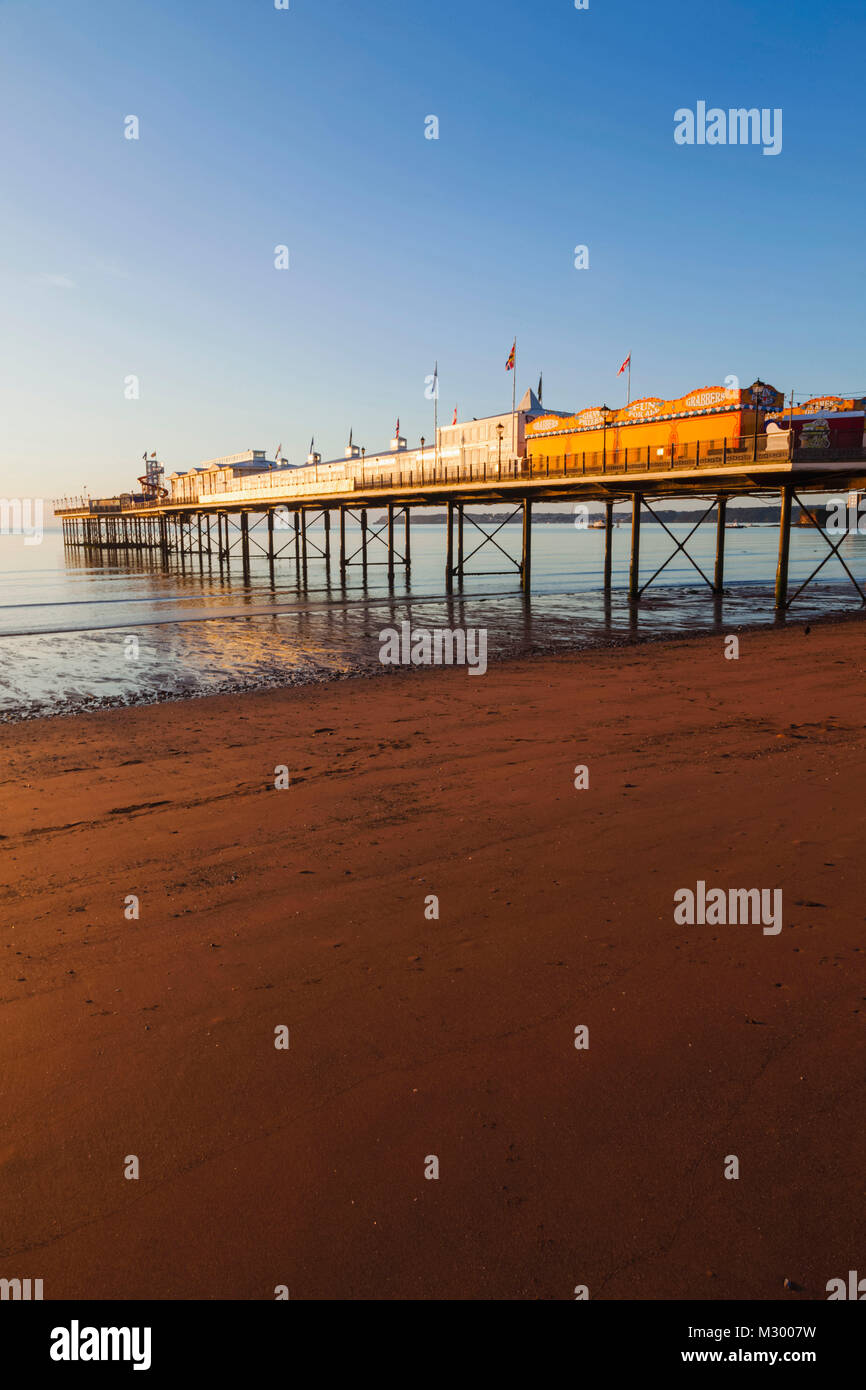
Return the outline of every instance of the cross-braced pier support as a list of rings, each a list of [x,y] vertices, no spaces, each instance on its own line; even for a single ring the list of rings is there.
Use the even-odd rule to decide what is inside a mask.
[[[465,504],[461,500],[447,502],[446,529],[446,558],[445,573],[446,591],[452,592],[455,576],[461,586],[465,576],[499,575],[517,572],[523,590],[528,593],[531,579],[531,543],[532,499],[528,497],[520,500],[507,516],[496,523],[493,530],[489,530],[465,510]],[[492,545],[508,563],[509,569],[474,571],[467,568],[472,558],[488,545]],[[515,559],[496,538],[501,530],[519,515],[522,523],[520,560]],[[467,526],[472,528],[482,537],[467,554],[465,537]],[[455,559],[455,532],[456,536],[456,564]]]
[[[386,567],[389,581],[393,580],[397,565],[403,565],[408,573],[411,564],[410,555],[410,532],[409,505],[402,503],[388,503],[384,522],[371,522],[366,508],[357,509],[357,517],[360,528],[360,544],[350,551],[347,537],[346,520],[354,515],[355,509],[345,505],[339,505],[339,549],[341,578],[345,580],[347,568],[360,564],[365,579],[368,567],[382,565]],[[401,554],[395,542],[397,524],[401,511],[404,515],[404,549]],[[376,541],[385,549],[385,558],[377,560],[369,556]]]

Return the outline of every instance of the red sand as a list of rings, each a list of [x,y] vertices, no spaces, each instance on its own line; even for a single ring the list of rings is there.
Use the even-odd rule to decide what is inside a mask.
[[[4,883],[0,1276],[43,1278],[45,1298],[271,1299],[280,1283],[296,1298],[568,1298],[584,1283],[593,1298],[826,1298],[825,1282],[863,1264],[864,922],[862,857],[864,626],[850,623],[742,636],[740,660],[725,661],[720,637],[495,667],[483,678],[442,670],[2,727]],[[784,930],[776,937],[755,926],[676,926],[672,895],[701,878],[711,885],[784,889]],[[575,764],[589,764],[590,790],[573,789]],[[291,789],[274,791],[274,767],[288,764]],[[124,919],[124,898],[140,896],[140,920]],[[290,1050],[274,1049],[274,1028],[290,1027]],[[125,1157],[139,1157],[140,1180],[124,1179]],[[440,897],[440,920],[424,919],[429,893]],[[572,1045],[578,1024],[591,1030],[587,1052]],[[740,1157],[740,1180],[724,1179],[729,1154]],[[441,1177],[425,1180],[425,1156],[436,1154]]]

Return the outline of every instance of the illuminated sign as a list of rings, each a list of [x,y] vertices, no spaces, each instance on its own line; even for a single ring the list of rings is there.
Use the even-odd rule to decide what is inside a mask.
[[[541,432],[545,431],[554,430],[561,427],[563,421],[558,417],[542,417],[531,422],[528,426],[528,430]]]
[[[728,403],[736,399],[737,393],[733,391],[729,391],[725,388],[704,388],[690,394],[682,399],[679,404],[681,410],[696,410],[709,408],[715,405]]]
[[[816,411],[837,410],[842,409],[849,403],[837,396],[824,396],[811,399],[803,403],[800,408],[805,411]]]
[[[656,416],[660,413],[665,403],[662,398],[644,398],[630,404],[624,412],[619,412],[624,420],[642,420]]]

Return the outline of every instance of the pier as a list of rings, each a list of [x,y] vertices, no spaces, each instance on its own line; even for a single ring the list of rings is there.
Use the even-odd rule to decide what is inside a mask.
[[[866,448],[853,446],[835,450],[794,447],[793,438],[756,434],[734,446],[728,439],[671,446],[665,450],[647,448],[512,458],[495,465],[425,465],[368,472],[361,467],[335,475],[329,464],[265,472],[243,479],[230,491],[183,501],[171,497],[66,499],[55,503],[66,546],[113,554],[145,552],[179,556],[183,564],[203,556],[248,575],[252,556],[265,557],[271,569],[288,559],[303,576],[313,560],[337,565],[343,579],[350,566],[385,566],[391,579],[399,568],[410,573],[412,508],[444,507],[446,516],[444,579],[449,593],[469,575],[513,573],[526,594],[531,585],[533,507],[538,503],[603,503],[605,540],[601,582],[606,593],[612,588],[613,505],[626,502],[631,509],[628,597],[637,603],[674,557],[683,554],[716,597],[724,591],[726,509],[729,500],[748,497],[779,499],[779,542],[775,581],[775,609],[785,612],[830,559],[838,560],[865,605],[866,593],[838,550],[847,530],[834,543],[806,498],[814,494],[858,492],[866,487]],[[792,506],[795,502],[827,544],[828,554],[794,594],[789,593],[788,570]],[[672,553],[652,575],[642,576],[640,562],[641,521],[649,513],[672,539]],[[707,505],[684,540],[678,540],[654,511],[655,504],[679,499],[704,500]],[[699,525],[715,523],[715,561],[711,575],[705,574],[686,548]],[[500,535],[505,524],[518,518],[522,521],[520,555],[511,555]],[[482,525],[466,509],[477,505],[509,507],[507,517]],[[346,522],[351,518],[359,524],[360,543],[350,542]],[[374,524],[369,513],[384,510],[385,521]]]

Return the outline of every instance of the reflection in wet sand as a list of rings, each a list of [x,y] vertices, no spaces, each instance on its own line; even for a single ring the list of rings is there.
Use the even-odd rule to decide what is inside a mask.
[[[290,561],[270,568],[263,559],[247,575],[204,557],[162,560],[146,555],[100,563],[78,551],[64,553],[58,537],[49,537],[28,570],[7,544],[2,554],[3,601],[0,605],[0,718],[7,719],[107,705],[160,701],[227,691],[325,680],[381,671],[379,632],[407,621],[415,628],[485,628],[490,662],[525,653],[561,651],[683,632],[718,630],[774,621],[772,582],[776,537],[773,527],[738,530],[727,555],[730,586],[723,598],[714,598],[685,561],[666,567],[666,583],[652,586],[638,605],[626,598],[627,540],[619,544],[610,596],[600,590],[602,538],[564,525],[537,527],[532,596],[526,600],[512,576],[467,575],[462,592],[443,593],[441,536],[437,527],[417,528],[410,584],[401,573],[390,582],[383,568],[355,566],[342,577],[318,558],[304,569]],[[792,616],[806,618],[860,606],[843,577],[805,591]],[[819,552],[820,537],[794,532],[791,581],[805,575]],[[646,529],[642,542],[648,575],[669,550],[667,539]],[[866,537],[849,541],[848,563],[860,571],[866,558]]]

